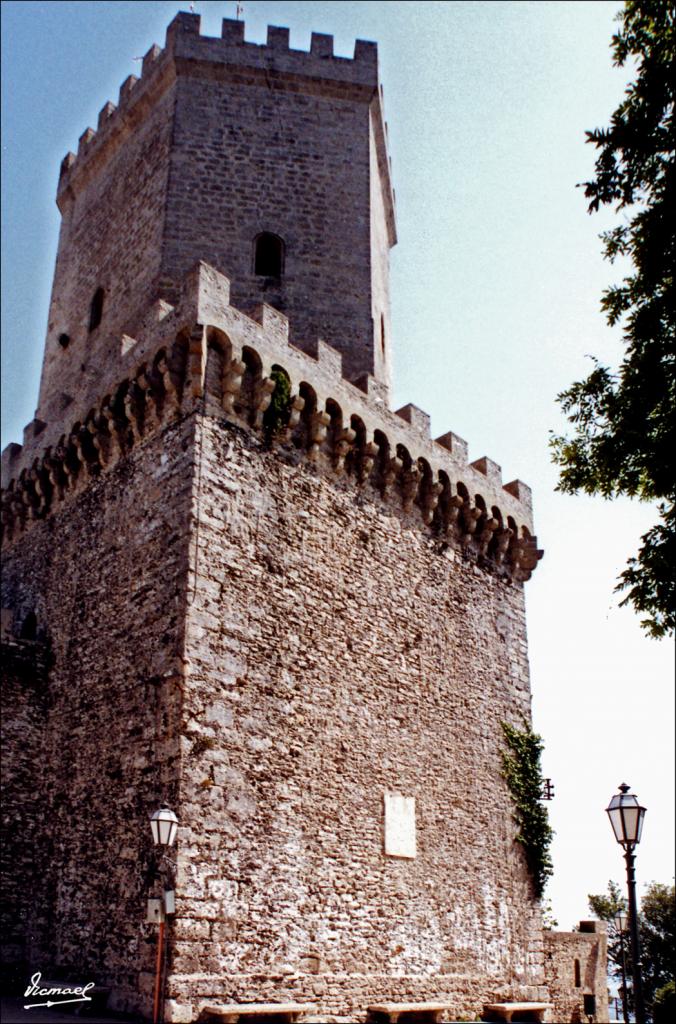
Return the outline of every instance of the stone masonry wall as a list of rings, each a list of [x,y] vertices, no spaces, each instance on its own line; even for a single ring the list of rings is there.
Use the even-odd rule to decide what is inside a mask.
[[[27,611],[24,616],[5,615],[13,621],[14,633],[4,630],[1,649],[3,670],[3,713],[0,718],[2,771],[2,832],[9,839],[0,845],[2,908],[0,920],[0,963],[9,983],[16,983],[18,974],[23,980],[26,965],[40,957],[39,941],[44,929],[36,896],[40,883],[40,866],[43,862],[45,808],[39,795],[42,791],[43,741],[45,719],[47,712],[47,673],[48,657],[45,644],[35,638],[20,638],[21,624],[31,612]]]
[[[205,999],[311,998],[320,1003],[322,1013],[351,1019],[372,1000],[401,997],[453,999],[457,1012],[480,1010],[483,1001],[543,984],[540,915],[514,833],[509,793],[500,775],[501,721],[520,722],[530,705],[522,590],[450,553],[439,554],[406,514],[384,504],[375,490],[329,476],[330,464],[302,462],[291,445],[273,454],[248,433],[215,419],[202,419],[195,513],[196,575],[188,610],[177,919],[169,988],[175,1020],[190,1020]],[[413,860],[396,859],[383,853],[383,802],[386,791],[415,798],[418,854]]]
[[[3,608],[36,609],[39,626],[51,643],[52,656],[46,709],[35,707],[33,729],[40,737],[40,746],[9,745],[6,766],[12,779],[29,756],[37,832],[44,842],[36,847],[19,814],[9,815],[5,846],[10,864],[10,890],[23,884],[22,865],[30,857],[40,884],[31,894],[38,926],[30,969],[51,978],[56,971],[76,982],[94,979],[112,987],[112,1004],[131,1011],[149,1011],[150,1004],[144,972],[153,973],[155,929],[145,923],[151,848],[149,816],[162,800],[174,803],[177,797],[184,596],[192,471],[191,422],[178,420],[138,445],[106,473],[90,478],[82,467],[77,490],[45,519],[33,521],[5,553],[2,580]],[[20,698],[11,691],[6,696],[4,718],[14,723],[22,713]]]
[[[584,1011],[584,994],[595,996],[596,1010],[594,1019],[601,1024],[609,1020],[607,977],[607,937],[605,924],[598,921],[582,921],[577,932],[544,932],[545,975],[553,1008],[552,1020],[561,1024],[585,1022],[588,1018]]]

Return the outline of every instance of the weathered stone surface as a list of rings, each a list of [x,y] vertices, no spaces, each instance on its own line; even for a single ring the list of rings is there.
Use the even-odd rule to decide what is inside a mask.
[[[229,927],[218,951],[225,975],[234,979],[221,996],[236,995],[239,977],[249,964],[270,977],[282,966],[301,975],[309,953],[321,959],[322,977],[345,970],[338,998],[326,991],[326,1006],[343,1015],[358,1012],[362,988],[354,974],[375,973],[387,962],[393,974],[429,976],[458,961],[486,986],[543,984],[538,912],[518,847],[514,843],[509,798],[500,777],[501,721],[529,711],[521,587],[439,557],[419,532],[403,532],[398,516],[387,512],[375,492],[365,500],[308,464],[292,466],[243,432],[204,418],[199,424],[202,467],[199,507],[204,509],[195,554],[195,588],[186,623],[186,655],[192,669],[186,679],[184,712],[197,730],[213,731],[214,707],[223,720],[218,742],[227,744],[229,766],[220,769],[198,759],[184,765],[185,825],[190,827],[201,868],[211,873],[210,889],[227,882]],[[384,856],[383,794],[391,789],[416,796],[419,853],[415,861],[394,861]],[[222,672],[233,639],[237,640],[240,673]],[[198,919],[212,908],[200,901],[188,903],[185,913]],[[177,974],[184,973],[188,949],[173,961]],[[421,999],[424,986],[410,982],[409,996]],[[213,789],[222,787],[225,795],[213,803]],[[207,637],[203,628],[205,614],[212,625]],[[211,770],[215,787],[203,785]],[[237,480],[236,493],[222,485]]]
[[[0,718],[1,735],[0,750],[2,761],[2,828],[6,838],[0,846],[0,871],[2,898],[2,915],[0,919],[1,963],[17,972],[21,964],[36,960],[40,952],[38,937],[44,927],[43,908],[35,907],[34,894],[40,879],[40,868],[45,856],[45,819],[49,812],[42,799],[44,777],[42,753],[43,730],[48,707],[47,686],[49,655],[44,637],[19,638],[31,614],[30,608],[17,620],[16,611],[5,607],[1,650],[3,670],[3,706],[5,711]],[[39,926],[32,928],[30,923],[37,919]]]

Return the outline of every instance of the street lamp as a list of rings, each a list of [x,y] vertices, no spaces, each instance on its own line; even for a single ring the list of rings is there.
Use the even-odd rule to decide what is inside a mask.
[[[614,923],[620,937],[621,953],[622,993],[622,1003],[624,1024],[629,1024],[628,1007],[626,980],[626,958],[624,940],[624,935],[627,930],[628,916],[625,911],[621,910],[614,915]]]
[[[629,786],[622,784],[619,788],[619,793],[615,794],[606,808],[616,840],[623,846],[627,872],[627,881],[629,900],[629,927],[631,944],[634,997],[636,1024],[646,1024],[640,961],[640,947],[638,927],[635,872],[634,868],[635,858],[634,850],[641,838],[642,828],[646,809],[638,804],[637,797],[629,792]]]
[[[157,948],[156,971],[153,1006],[153,1024],[158,1024],[160,1017],[160,1008],[162,988],[163,958],[165,939],[165,914],[174,912],[174,893],[172,888],[164,891],[162,900],[150,900],[148,904],[157,903],[159,927]],[[151,814],[150,823],[154,845],[160,847],[160,859],[175,842],[178,826],[178,820],[174,812],[168,808],[163,807]]]
[[[174,844],[176,837],[178,825],[178,820],[174,812],[167,808],[163,807],[152,814],[150,823],[154,844],[164,847],[170,846]]]

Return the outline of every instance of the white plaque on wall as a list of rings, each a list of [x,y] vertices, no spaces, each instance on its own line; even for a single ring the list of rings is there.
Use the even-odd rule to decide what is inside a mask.
[[[385,854],[389,856],[412,859],[416,857],[415,797],[405,797],[397,793],[385,793],[384,795],[385,841]]]

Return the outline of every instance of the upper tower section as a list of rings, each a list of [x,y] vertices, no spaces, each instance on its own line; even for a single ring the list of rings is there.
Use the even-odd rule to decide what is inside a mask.
[[[289,49],[289,29],[269,27],[266,46],[244,42],[244,23],[224,19],[221,39],[200,36],[200,16],[180,12],[168,28],[165,50],[155,46],[144,57],[140,80],[131,75],[121,86],[118,106],[108,103],[100,113],[97,131],[86,129],[77,152],[63,160],[57,198],[62,217],[37,418],[54,421],[73,395],[91,391],[93,398],[119,375],[120,337],[133,336],[152,301],[175,302],[180,282],[197,260],[205,260],[231,279],[233,304],[246,311],[264,301],[289,317],[292,344],[314,355],[319,337],[342,353],[345,376],[355,378],[367,372],[387,386],[390,382],[389,250],[396,240],[393,197],[375,43],[356,41],[354,59],[333,56],[333,37],[313,33],[310,53]]]

